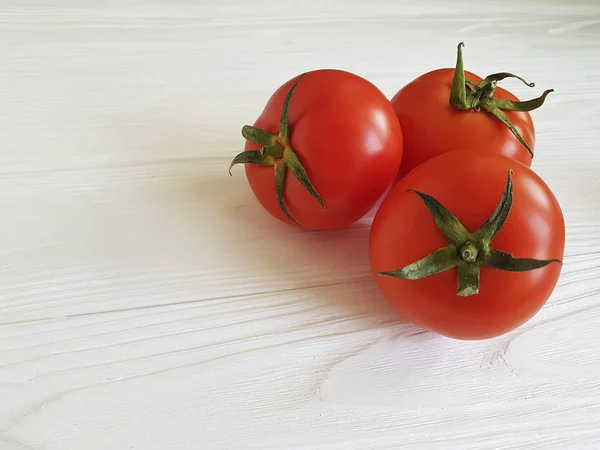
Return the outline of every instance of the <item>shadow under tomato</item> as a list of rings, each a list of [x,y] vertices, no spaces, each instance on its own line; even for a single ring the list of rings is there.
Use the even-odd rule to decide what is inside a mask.
[[[149,127],[123,136],[124,143],[131,141],[132,159],[137,160],[141,148],[149,159],[157,158],[144,167],[143,174],[153,180],[148,186],[147,198],[152,204],[152,218],[160,223],[148,223],[148,227],[160,228],[161,242],[149,242],[142,238],[139,247],[151,248],[148,265],[165,264],[184,267],[210,277],[210,271],[220,272],[213,277],[219,279],[230,277],[230,286],[225,286],[214,295],[242,295],[248,293],[281,292],[293,290],[305,292],[306,301],[318,307],[334,308],[342,318],[361,318],[374,326],[389,326],[401,332],[418,330],[397,314],[381,294],[371,274],[368,256],[369,227],[375,210],[348,229],[335,231],[308,231],[288,225],[271,216],[260,205],[250,189],[242,166],[234,167],[231,178],[228,173],[230,158],[243,147],[237,138],[209,139],[203,130],[191,125],[195,114],[187,101],[172,99],[164,104],[157,104],[153,110],[139,113],[153,117],[156,110],[178,112],[158,129]],[[216,149],[217,157],[203,156],[193,157],[195,149]],[[174,159],[161,159],[175,148],[179,149]],[[213,293],[199,292],[199,297],[205,298]],[[198,280],[198,290],[203,288],[202,280]]]
[[[419,329],[407,323],[391,306],[381,294],[371,274],[368,256],[368,243],[370,226],[375,209],[348,229],[332,231],[316,231],[304,230],[284,223],[268,214],[260,205],[252,193],[242,170],[236,170],[231,178],[227,173],[227,161],[223,161],[223,176],[190,180],[197,202],[197,216],[191,218],[197,222],[198,232],[211,232],[222,251],[235,256],[235,265],[243,271],[265,273],[265,279],[276,280],[272,286],[272,291],[305,290],[307,302],[337,309],[344,318],[362,317],[374,326],[399,327],[397,331],[415,332]],[[332,291],[345,293],[343,295],[331,295]]]

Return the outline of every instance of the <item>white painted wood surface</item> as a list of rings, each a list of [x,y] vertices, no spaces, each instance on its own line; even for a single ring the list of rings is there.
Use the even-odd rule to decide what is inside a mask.
[[[78,450],[483,449],[599,449],[600,443],[600,5],[599,1],[365,1],[120,0],[0,0],[0,450]],[[534,116],[538,135],[534,168],[545,177],[562,204],[568,227],[564,272],[552,298],[540,313],[520,330],[485,342],[459,342],[426,333],[400,319],[380,296],[369,274],[366,246],[370,217],[341,233],[298,232],[265,215],[253,198],[241,169],[228,177],[227,163],[243,146],[240,127],[254,120],[275,87],[304,70],[325,67],[343,68],[369,78],[389,96],[420,73],[454,63],[455,44],[464,39],[466,67],[482,75],[507,69],[536,82],[535,95],[552,86],[557,90]],[[533,94],[515,81],[504,84],[520,96]]]

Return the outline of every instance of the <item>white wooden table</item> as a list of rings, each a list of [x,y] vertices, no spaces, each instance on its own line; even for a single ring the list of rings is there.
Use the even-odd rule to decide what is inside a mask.
[[[0,450],[165,450],[578,449],[600,449],[600,4],[597,0],[421,1],[379,1],[105,0],[0,0]],[[534,167],[547,181],[561,202],[568,227],[565,264],[557,290],[542,311],[523,327],[503,337],[481,342],[459,342],[426,333],[399,318],[379,293],[369,273],[366,245],[371,214],[348,231],[329,233],[299,232],[271,218],[258,206],[239,167],[229,178],[227,163],[243,147],[240,126],[254,121],[274,89],[297,73],[323,67],[345,68],[369,79],[389,95],[426,70],[454,65],[456,43],[464,40],[466,68],[482,75],[508,69],[536,82],[535,94],[551,86],[557,90],[533,116],[538,131]],[[532,91],[510,80],[503,84],[518,95],[531,96]]]

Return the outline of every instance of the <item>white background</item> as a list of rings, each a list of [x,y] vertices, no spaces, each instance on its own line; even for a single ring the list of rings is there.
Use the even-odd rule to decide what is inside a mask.
[[[0,450],[163,450],[578,449],[600,449],[600,2],[593,0],[417,1],[67,0],[0,0]],[[568,228],[565,264],[559,285],[545,308],[526,325],[503,337],[481,342],[458,342],[425,332],[399,318],[383,299],[369,274],[367,240],[371,214],[347,231],[328,233],[300,232],[269,217],[256,203],[240,166],[228,177],[229,160],[244,147],[240,127],[255,120],[272,92],[286,80],[306,70],[327,67],[346,69],[368,78],[389,96],[422,72],[454,65],[456,44],[463,39],[466,68],[481,75],[509,70],[537,83],[531,90],[510,79],[502,84],[521,97],[532,97],[551,87],[557,89],[533,115],[537,134],[535,168],[545,179],[561,202]]]

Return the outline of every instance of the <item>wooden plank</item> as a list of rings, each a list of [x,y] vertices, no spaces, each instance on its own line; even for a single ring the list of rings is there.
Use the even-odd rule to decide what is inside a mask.
[[[600,197],[598,193],[600,166],[600,3],[594,0],[558,1],[450,2],[362,1],[246,2],[39,0],[0,0],[0,347],[0,450],[128,450],[221,450],[576,449],[600,449],[600,359],[595,356],[600,340]],[[537,83],[533,90],[507,80],[506,87],[525,98],[551,87],[556,89],[542,109],[533,113],[537,136],[535,166],[559,198],[567,223],[567,249],[562,277],[549,303],[527,324],[506,336],[482,342],[457,342],[425,332],[401,319],[381,296],[370,274],[367,249],[371,213],[349,230],[322,233],[297,231],[268,216],[255,201],[240,167],[229,177],[228,162],[244,145],[239,128],[257,117],[274,88],[298,73],[320,67],[344,68],[369,78],[389,96],[422,72],[454,64],[454,49],[463,40],[467,68],[482,75],[507,69]]]

